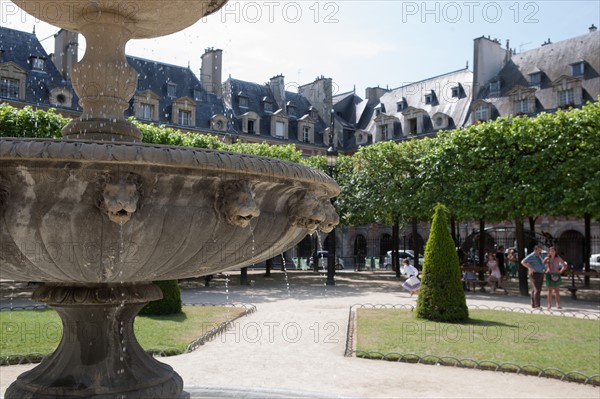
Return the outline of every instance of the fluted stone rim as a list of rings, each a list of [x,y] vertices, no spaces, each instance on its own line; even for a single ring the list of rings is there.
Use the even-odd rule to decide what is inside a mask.
[[[148,144],[117,142],[100,142],[80,140],[75,141],[63,140],[19,138],[1,138],[0,143],[0,161],[14,160],[19,161],[27,160],[37,162],[53,161],[64,162],[121,164],[191,169],[203,172],[215,173],[230,172],[250,179],[254,176],[258,178],[263,177],[279,180],[286,180],[314,185],[319,184],[329,198],[340,194],[340,188],[332,178],[323,173],[312,168],[287,161],[258,156],[215,150]]]

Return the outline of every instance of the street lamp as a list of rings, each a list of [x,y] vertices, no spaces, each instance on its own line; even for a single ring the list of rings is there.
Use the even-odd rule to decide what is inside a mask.
[[[336,252],[336,231],[334,227],[329,236],[328,259],[327,276],[326,285],[335,286],[335,274]],[[329,136],[329,147],[326,155],[329,176],[333,178],[335,167],[337,162],[338,154],[334,147],[334,111],[332,108],[331,113]],[[334,205],[335,200],[331,199],[332,205]]]

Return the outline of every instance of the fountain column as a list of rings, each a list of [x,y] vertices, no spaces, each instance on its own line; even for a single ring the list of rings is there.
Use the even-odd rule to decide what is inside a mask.
[[[33,399],[70,398],[76,397],[144,399],[149,398],[178,398],[183,388],[183,382],[180,376],[169,366],[159,362],[145,352],[138,343],[134,334],[134,317],[148,301],[160,299],[162,294],[158,286],[147,284],[84,285],[62,284],[44,284],[33,293],[33,300],[46,303],[56,310],[63,322],[63,335],[57,350],[38,366],[20,376],[6,391],[6,398]]]

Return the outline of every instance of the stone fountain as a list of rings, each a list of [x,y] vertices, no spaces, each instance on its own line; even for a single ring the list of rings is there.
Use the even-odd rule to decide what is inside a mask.
[[[4,279],[44,283],[33,293],[33,299],[55,308],[63,322],[64,334],[56,351],[35,368],[21,375],[8,389],[5,398],[179,398],[184,384],[177,372],[146,354],[136,341],[132,326],[136,314],[147,302],[161,298],[161,291],[151,281],[196,277],[244,267],[282,253],[316,230],[329,232],[339,220],[329,200],[340,192],[336,183],[326,175],[312,169],[283,161],[215,151],[140,144],[141,133],[122,116],[137,86],[137,72],[127,64],[124,49],[129,39],[157,37],[181,30],[221,8],[227,0],[117,0],[17,1],[13,3],[42,21],[85,35],[87,43],[86,55],[73,67],[72,80],[84,113],[64,128],[62,140],[0,139],[0,276]]]

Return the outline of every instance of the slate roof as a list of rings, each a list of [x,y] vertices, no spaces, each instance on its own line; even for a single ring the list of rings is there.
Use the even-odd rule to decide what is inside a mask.
[[[250,111],[254,112],[260,116],[260,135],[271,136],[271,127],[270,118],[279,109],[272,91],[268,84],[261,84],[235,79],[230,77],[224,84],[224,93],[225,105],[232,120],[234,129],[238,134],[243,135],[249,133],[243,133],[241,116]],[[298,134],[298,120],[310,113],[311,104],[305,96],[299,93],[285,91],[285,103],[292,103],[295,107],[295,115],[288,115],[288,141],[300,142],[301,138]],[[315,123],[315,145],[323,145],[323,132],[328,126],[319,115]],[[239,97],[244,95],[248,100],[248,107],[240,106]],[[272,103],[272,111],[265,111],[264,106],[265,101]]]
[[[552,110],[556,108],[556,93],[553,89],[552,83],[564,76],[571,76],[571,64],[581,61],[585,61],[585,72],[582,77],[583,101],[596,101],[600,92],[600,30],[558,42],[544,45],[538,48],[512,55],[510,59],[499,72],[497,77],[501,83],[501,92],[500,97],[496,98],[489,97],[488,88],[483,87],[477,98],[491,101],[498,113],[503,116],[511,115],[513,111],[511,100],[506,94],[518,86],[529,88],[529,75],[536,72],[541,72],[541,86],[535,91],[536,103],[536,113],[545,110]]]
[[[11,29],[0,26],[0,64],[11,62],[15,64],[27,73],[25,99],[20,101],[34,105],[51,107],[49,96],[52,89],[62,87],[66,88],[72,92],[73,96],[73,106],[65,109],[74,110],[80,110],[77,105],[78,101],[77,97],[72,88],[70,82],[64,80],[62,76],[48,55],[35,34]],[[45,65],[43,70],[33,69],[31,62],[32,57],[37,57],[45,60]],[[17,102],[16,100],[10,98],[10,101]]]
[[[139,73],[137,93],[150,90],[159,96],[159,122],[165,124],[172,125],[170,116],[172,107],[172,101],[184,97],[188,97],[196,101],[196,117],[195,126],[190,128],[211,129],[210,120],[213,115],[225,113],[222,100],[214,94],[207,92],[196,75],[188,68],[136,57],[127,56],[128,63]],[[175,97],[168,97],[167,88],[169,84],[175,85]],[[128,115],[134,115],[133,102],[131,100]]]
[[[406,106],[425,111],[428,116],[424,122],[424,129],[423,134],[434,132],[430,118],[438,112],[447,115],[450,119],[449,129],[463,126],[467,120],[472,97],[471,88],[473,80],[473,72],[467,69],[462,69],[392,89],[380,97],[379,104],[384,106],[386,115],[397,117],[402,127],[406,123],[404,113],[398,110],[397,103],[405,100]],[[375,115],[373,112],[367,124],[363,129],[374,135],[376,131]],[[426,104],[425,94],[434,94],[434,101],[430,104]],[[461,95],[457,97],[452,97],[452,90],[458,86],[461,90]],[[398,139],[403,137],[394,137]]]

